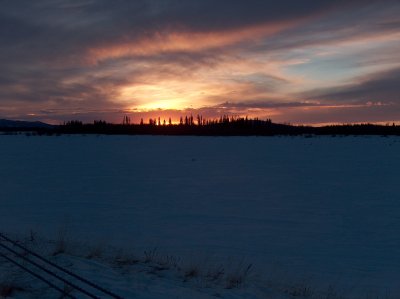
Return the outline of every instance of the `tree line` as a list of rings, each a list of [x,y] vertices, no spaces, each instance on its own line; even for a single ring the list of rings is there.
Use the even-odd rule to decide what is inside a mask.
[[[104,134],[115,135],[119,134],[128,135],[188,135],[211,136],[249,136],[253,135],[260,136],[289,135],[400,135],[400,127],[394,124],[380,125],[365,123],[367,124],[354,124],[332,125],[319,127],[273,123],[271,119],[263,119],[223,115],[216,119],[206,118],[201,115],[188,115],[179,117],[179,122],[173,123],[170,117],[166,119],[160,117],[148,119],[146,122],[142,119],[137,123],[132,122],[130,116],[124,116],[121,123],[117,124],[107,122],[103,120],[95,120],[91,123],[84,123],[78,120],[71,120],[59,125],[44,127],[0,127],[0,131],[5,132],[33,132],[36,134],[45,134],[49,135],[58,134]]]
[[[206,118],[201,115],[188,115],[186,116],[181,116],[178,123],[173,123],[170,117],[166,119],[160,117],[154,118],[150,118],[146,123],[142,118],[139,123],[133,123],[128,116],[124,116],[122,123],[118,124],[114,124],[101,120],[96,120],[90,124],[85,124],[80,121],[69,121],[57,127],[56,131],[63,133],[77,133],[118,134],[143,135],[194,135],[217,136],[240,136],[257,135],[262,136],[285,135],[393,135],[400,135],[400,127],[394,124],[380,125],[365,123],[367,124],[354,124],[332,125],[319,127],[273,123],[271,119],[263,119],[223,115],[217,119]]]

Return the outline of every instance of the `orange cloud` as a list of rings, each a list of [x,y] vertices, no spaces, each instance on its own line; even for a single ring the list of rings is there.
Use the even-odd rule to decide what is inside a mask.
[[[161,53],[176,52],[196,52],[228,46],[247,41],[252,41],[275,34],[286,29],[294,26],[302,21],[292,21],[280,22],[273,24],[264,24],[233,30],[226,30],[214,32],[198,32],[174,31],[156,32],[149,36],[139,38],[138,40],[132,40],[91,48],[87,54],[87,59],[91,62],[96,62],[111,59],[129,56],[147,56]]]

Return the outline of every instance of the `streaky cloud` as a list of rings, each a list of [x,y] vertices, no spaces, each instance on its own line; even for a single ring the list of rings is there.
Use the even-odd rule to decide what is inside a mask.
[[[310,100],[321,100],[333,102],[344,102],[357,103],[378,102],[382,103],[400,105],[400,68],[396,68],[391,70],[383,72],[366,75],[355,79],[348,84],[324,89],[315,90],[303,93],[299,96]]]

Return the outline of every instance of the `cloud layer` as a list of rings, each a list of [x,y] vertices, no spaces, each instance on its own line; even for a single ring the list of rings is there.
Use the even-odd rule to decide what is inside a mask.
[[[134,119],[170,115],[177,118],[183,113],[202,113],[210,117],[229,114],[269,117],[280,122],[309,123],[367,121],[399,121],[400,51],[400,4],[396,1],[245,1],[199,1],[156,0],[152,1],[60,0],[17,1],[5,0],[0,10],[0,118],[38,119],[55,123],[70,119],[81,119],[87,121],[99,118],[119,122],[123,114],[130,113]]]

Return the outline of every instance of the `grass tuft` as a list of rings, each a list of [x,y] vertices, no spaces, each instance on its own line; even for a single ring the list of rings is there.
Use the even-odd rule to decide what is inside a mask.
[[[229,289],[238,288],[243,285],[246,281],[247,280],[252,268],[252,264],[248,264],[248,265],[243,267],[241,266],[235,271],[231,273],[227,276],[226,283],[226,288]]]
[[[66,227],[63,227],[59,229],[55,242],[55,245],[54,250],[52,254],[54,256],[58,256],[56,255],[62,254],[67,252],[67,231]]]
[[[186,280],[198,277],[200,275],[200,271],[198,267],[194,266],[189,267],[184,273],[184,276],[185,280]]]

